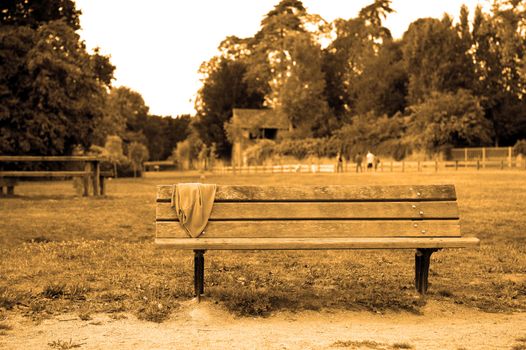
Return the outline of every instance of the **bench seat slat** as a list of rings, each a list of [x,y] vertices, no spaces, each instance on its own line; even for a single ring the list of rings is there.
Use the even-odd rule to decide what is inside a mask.
[[[358,219],[362,218],[401,219],[440,218],[455,219],[459,217],[457,202],[384,202],[380,203],[368,202],[330,202],[290,203],[285,202],[271,203],[254,203],[244,202],[242,203],[215,203],[209,220],[264,219]],[[172,208],[170,203],[158,203],[156,215],[158,220],[177,220],[176,209]]]
[[[92,172],[80,171],[0,171],[0,177],[65,177],[70,176],[75,177],[88,176],[92,174]]]
[[[386,201],[409,200],[456,200],[456,195],[454,185],[427,185],[409,186],[403,185],[381,186],[347,186],[343,185],[321,186],[246,186],[218,185],[215,197],[215,202],[228,201],[339,201]],[[158,185],[157,202],[170,202],[172,195],[172,185]]]
[[[460,236],[460,226],[458,220],[426,220],[422,221],[400,220],[290,220],[268,221],[209,221],[204,233],[199,237],[204,238],[232,238],[239,237],[254,238],[313,237],[401,237],[412,236],[416,237],[445,236]],[[157,221],[156,230],[157,237],[185,238],[189,237],[178,221],[167,222]]]
[[[329,249],[405,249],[428,248],[458,248],[477,247],[480,241],[474,237],[450,238],[414,238],[304,238],[271,239],[267,238],[217,238],[213,239],[201,238],[195,239],[189,238],[185,239],[179,238],[156,238],[155,243],[161,247],[182,249],[233,250],[305,250],[314,249],[318,250]]]

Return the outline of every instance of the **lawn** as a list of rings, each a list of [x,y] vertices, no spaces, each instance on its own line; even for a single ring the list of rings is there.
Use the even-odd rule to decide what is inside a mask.
[[[460,208],[463,234],[481,238],[481,249],[449,249],[433,254],[431,265],[429,294],[425,297],[418,296],[413,288],[414,250],[368,251],[285,251],[207,252],[205,256],[206,298],[224,305],[235,314],[264,316],[279,310],[318,310],[324,308],[366,310],[378,312],[403,310],[417,313],[429,299],[456,303],[490,312],[526,311],[526,209],[526,172],[499,171],[461,172],[441,173],[307,174],[207,175],[205,182],[224,184],[320,185],[325,184],[455,184]],[[82,320],[97,312],[109,313],[117,318],[124,312],[134,313],[140,318],[159,322],[176,313],[180,302],[192,298],[193,252],[159,250],[153,245],[156,184],[201,181],[197,174],[165,173],[147,174],[145,179],[120,179],[109,181],[105,198],[77,198],[71,182],[30,182],[17,187],[17,198],[0,198],[0,313],[17,312],[38,319],[62,313],[76,313]]]

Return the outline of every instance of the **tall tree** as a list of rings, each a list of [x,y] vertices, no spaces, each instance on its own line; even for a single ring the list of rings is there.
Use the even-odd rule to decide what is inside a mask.
[[[94,129],[97,122],[102,117],[106,92],[114,68],[104,56],[93,56],[88,54],[83,43],[70,25],[64,20],[46,22],[35,29],[25,26],[16,26],[6,25],[0,26],[0,59],[3,63],[0,70],[0,148],[0,152],[8,154],[69,154],[77,144],[87,148],[91,144]],[[105,65],[105,76],[98,75],[101,71],[94,67]]]
[[[403,37],[403,51],[404,59],[409,78],[408,97],[410,104],[423,102],[432,92],[453,92],[460,88],[469,89],[473,84],[473,64],[472,59],[467,51],[469,48],[453,26],[451,18],[446,15],[442,20],[431,18],[418,19],[410,25]]]
[[[475,73],[477,78],[473,88],[476,95],[481,97],[482,104],[486,112],[486,117],[492,122],[495,132],[495,144],[512,145],[518,139],[526,133],[526,84],[526,76],[523,71],[526,51],[526,12],[524,3],[510,0],[495,2],[491,14],[484,13],[480,7],[475,10],[472,33],[474,48]]]
[[[29,26],[34,29],[41,25],[52,21],[61,19],[74,30],[80,29],[79,17],[81,13],[75,6],[75,2],[71,0],[7,0],[0,1],[0,24],[19,26]]]
[[[323,53],[323,70],[326,82],[326,97],[331,110],[341,122],[349,122],[349,116],[356,112],[355,106],[357,95],[359,91],[358,82],[362,78],[365,66],[375,58],[384,42],[392,39],[389,30],[382,25],[382,20],[389,13],[393,11],[390,6],[391,0],[376,0],[370,5],[361,10],[358,17],[345,20],[340,18],[334,21],[334,26],[336,37]]]
[[[198,97],[196,101],[197,118],[193,124],[202,141],[210,147],[215,142],[218,154],[222,157],[230,157],[231,145],[228,141],[223,125],[232,117],[232,108],[261,108],[263,101],[263,96],[259,93],[255,91],[249,92],[248,84],[245,78],[246,66],[243,62],[229,60],[219,57],[215,57],[209,62],[205,62],[201,68],[201,72],[204,77],[202,86],[198,93]]]
[[[300,0],[282,0],[262,20],[260,29],[253,41],[253,53],[247,60],[248,65],[247,78],[257,83],[258,91],[265,96],[265,105],[272,108],[278,113],[284,113],[298,134],[305,136],[313,134],[325,135],[329,133],[331,129],[328,125],[328,109],[323,92],[325,87],[324,79],[321,69],[321,61],[320,48],[315,35],[306,30],[305,23],[312,22],[320,22],[320,19],[309,15]]]
[[[407,74],[404,65],[400,42],[388,40],[379,49],[377,56],[373,56],[369,61],[364,64],[363,73],[355,79],[353,87],[355,97],[354,106],[355,112],[360,115],[364,115],[369,112],[373,112],[373,115],[379,116],[383,115],[392,116],[398,112],[403,112],[406,106],[406,100],[408,80]]]

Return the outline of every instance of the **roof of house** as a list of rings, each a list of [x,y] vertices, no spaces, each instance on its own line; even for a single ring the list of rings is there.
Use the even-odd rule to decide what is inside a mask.
[[[258,127],[265,129],[282,129],[289,130],[289,122],[286,116],[282,113],[278,113],[272,109],[239,109],[235,108],[233,111],[233,117],[235,118],[243,124],[247,125],[251,125],[250,121],[251,122],[258,121],[259,123]]]

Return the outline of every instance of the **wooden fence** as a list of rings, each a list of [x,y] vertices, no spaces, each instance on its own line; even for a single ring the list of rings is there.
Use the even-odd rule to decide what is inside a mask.
[[[369,172],[433,172],[446,171],[481,170],[489,169],[498,170],[504,170],[515,169],[526,170],[526,160],[519,161],[513,160],[510,162],[504,160],[496,161],[487,161],[483,162],[479,160],[473,161],[460,161],[391,161],[381,162],[376,169],[369,169]],[[229,166],[214,167],[212,172],[223,174],[229,173],[244,174],[253,174],[264,173],[268,174],[275,173],[336,173],[336,164],[273,164],[271,165],[266,165],[235,167]],[[343,165],[343,172],[348,173],[357,172],[356,163],[349,163]],[[368,172],[366,166],[362,164],[362,168],[360,172]]]

